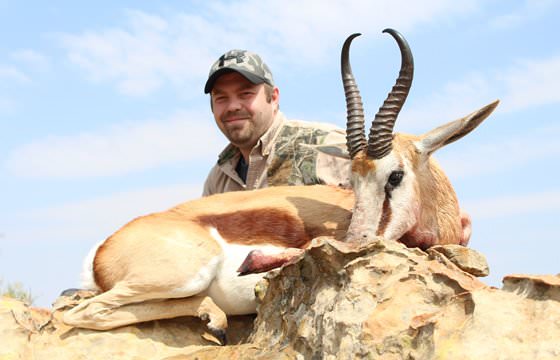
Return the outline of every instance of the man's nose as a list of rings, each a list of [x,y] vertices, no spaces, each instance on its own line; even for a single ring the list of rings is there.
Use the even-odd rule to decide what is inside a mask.
[[[232,98],[228,103],[228,111],[236,111],[241,109],[242,108],[241,101],[238,100],[240,99]]]

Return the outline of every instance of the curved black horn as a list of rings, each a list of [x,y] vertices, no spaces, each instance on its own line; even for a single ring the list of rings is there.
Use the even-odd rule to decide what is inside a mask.
[[[398,115],[402,108],[407,97],[412,83],[414,66],[412,54],[409,45],[403,36],[395,30],[391,29],[386,29],[382,32],[389,33],[396,40],[399,46],[401,54],[401,67],[399,75],[395,84],[382,106],[376,114],[370,130],[367,153],[368,157],[379,159],[384,157],[391,151],[392,147],[393,128]]]
[[[366,144],[363,106],[362,101],[349,61],[349,51],[350,45],[353,39],[362,34],[356,33],[349,36],[344,43],[341,54],[341,67],[342,79],[346,98],[347,110],[347,124],[346,129],[347,149],[352,159],[360,151],[365,148]]]

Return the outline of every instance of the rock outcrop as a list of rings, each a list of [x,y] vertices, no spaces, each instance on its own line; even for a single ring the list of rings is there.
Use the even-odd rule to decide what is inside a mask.
[[[488,270],[484,258],[475,252],[464,248],[440,247],[425,251],[407,248],[396,242],[377,241],[360,248],[324,238],[315,240],[315,245],[290,264],[269,273],[256,289],[260,304],[258,316],[233,317],[229,319],[228,335],[231,346],[217,346],[201,337],[206,328],[199,319],[187,318],[154,321],[104,332],[66,327],[60,320],[62,312],[80,299],[81,294],[59,300],[51,311],[31,308],[17,301],[5,298],[0,301],[0,359],[293,359],[549,359],[560,358],[560,276],[511,275],[505,278],[502,290],[487,286],[475,277],[487,274]]]

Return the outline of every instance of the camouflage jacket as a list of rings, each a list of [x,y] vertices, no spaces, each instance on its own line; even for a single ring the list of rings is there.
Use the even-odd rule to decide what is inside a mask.
[[[304,145],[337,144],[346,142],[344,131],[329,124],[306,122],[286,119],[279,111],[271,126],[250,153],[249,166],[246,183],[241,180],[235,169],[241,155],[239,150],[230,143],[219,156],[217,163],[211,170],[205,182],[203,196],[231,191],[250,190],[271,186],[286,185],[298,185],[327,184],[349,187],[350,161],[318,152],[311,147]]]

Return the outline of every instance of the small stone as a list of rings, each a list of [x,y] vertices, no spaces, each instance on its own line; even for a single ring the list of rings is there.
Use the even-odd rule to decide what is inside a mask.
[[[427,250],[429,254],[433,250],[443,255],[462,270],[474,276],[481,277],[486,277],[489,273],[489,267],[486,258],[480,253],[470,248],[461,245],[451,244],[445,245],[436,245]]]

